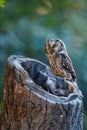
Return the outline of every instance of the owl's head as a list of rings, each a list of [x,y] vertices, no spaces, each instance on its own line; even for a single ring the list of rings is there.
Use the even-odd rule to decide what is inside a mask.
[[[57,40],[47,40],[45,46],[46,54],[51,55],[55,53],[61,52],[62,51],[66,51],[66,48],[64,43],[62,43],[64,42],[59,39],[55,39]]]

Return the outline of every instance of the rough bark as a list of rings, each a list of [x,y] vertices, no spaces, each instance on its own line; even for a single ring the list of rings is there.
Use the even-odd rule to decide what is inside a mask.
[[[4,83],[3,95],[3,99],[2,114],[0,118],[1,124],[0,129],[3,130],[82,130],[83,128],[83,107],[82,96],[81,91],[77,88],[74,93],[69,93],[67,86],[63,79],[59,77],[52,74],[50,68],[44,64],[38,61],[33,59],[20,56],[12,56],[8,58],[6,68]],[[55,81],[58,88],[58,93],[59,95],[53,95],[49,88],[49,84],[47,87],[47,83],[48,79],[52,79],[53,85]],[[63,96],[62,94],[60,94],[62,89]],[[57,79],[55,80],[53,80],[53,79]]]

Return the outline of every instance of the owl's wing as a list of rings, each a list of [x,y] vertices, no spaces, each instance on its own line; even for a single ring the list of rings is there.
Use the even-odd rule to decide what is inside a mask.
[[[71,58],[70,60],[69,56],[65,55],[67,54],[62,53],[60,56],[61,60],[61,63],[62,67],[66,69],[66,71],[67,69],[69,73],[71,73],[73,80],[76,80],[76,74],[72,64]]]

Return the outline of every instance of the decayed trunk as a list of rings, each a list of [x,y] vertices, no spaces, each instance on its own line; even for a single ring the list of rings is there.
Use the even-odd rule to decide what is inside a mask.
[[[74,93],[69,93],[67,86],[63,79],[59,77],[52,74],[50,68],[44,64],[38,61],[33,59],[20,56],[12,56],[8,58],[7,63],[4,82],[3,99],[2,114],[0,118],[1,124],[0,129],[3,130],[82,130],[83,128],[83,109],[82,96],[80,90],[77,88]],[[58,94],[56,95],[52,94],[51,90],[50,90],[49,86],[55,86],[55,84],[57,85],[58,89]]]

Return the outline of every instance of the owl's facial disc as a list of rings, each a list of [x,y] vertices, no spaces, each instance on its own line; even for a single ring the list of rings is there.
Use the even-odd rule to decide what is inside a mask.
[[[54,51],[52,47],[52,40],[47,40],[45,46],[46,53],[47,55],[51,55],[55,52]]]
[[[65,46],[63,42],[59,39],[55,40],[47,40],[46,43],[45,47],[46,51],[47,56],[48,55],[52,55],[56,53],[60,52],[65,49]]]
[[[55,50],[56,52],[60,52],[65,49],[66,49],[66,48],[63,42],[59,39],[55,40],[55,42],[53,46],[54,47],[55,46]],[[55,45],[56,43],[58,45]]]

